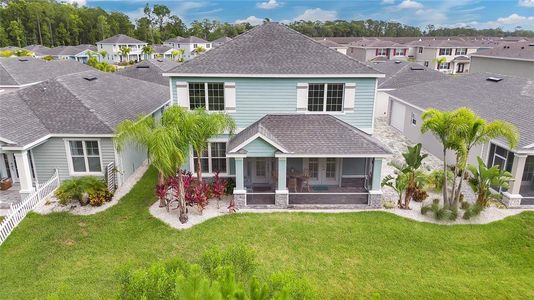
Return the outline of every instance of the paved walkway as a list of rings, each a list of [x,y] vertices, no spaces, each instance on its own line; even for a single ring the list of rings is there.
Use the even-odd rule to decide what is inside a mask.
[[[20,188],[20,187],[19,183],[14,183],[12,187],[8,190],[0,191],[0,209],[6,209],[10,207],[10,204],[14,204],[19,202],[21,201],[21,197],[19,192]]]

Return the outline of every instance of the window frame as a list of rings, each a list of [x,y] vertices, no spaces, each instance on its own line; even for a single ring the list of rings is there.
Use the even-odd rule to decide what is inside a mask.
[[[450,70],[450,62],[446,62],[444,63],[437,64],[439,65],[437,66],[438,70]],[[442,68],[441,66],[443,65],[447,65],[447,68]]]
[[[308,83],[308,90],[307,99],[306,112],[311,113],[344,113],[344,109],[345,101],[344,103],[345,91],[345,83],[318,83],[312,82],[314,83]],[[309,89],[310,85],[323,85],[324,92],[323,95],[322,110],[314,111],[309,109],[310,101]],[[340,85],[342,86],[341,103],[341,110],[327,110],[328,104],[328,85]]]
[[[102,153],[102,144],[100,139],[90,138],[70,138],[68,139],[64,139],[65,147],[67,156],[67,160],[69,172],[69,175],[74,176],[88,176],[86,175],[103,176],[104,174],[104,167]],[[70,142],[78,142],[78,140],[82,142],[84,162],[86,171],[84,172],[80,172],[74,171],[73,158],[70,147]],[[94,155],[88,156],[87,151],[86,142],[90,142],[89,141],[93,142],[97,142],[98,148],[98,154],[100,165],[101,172],[89,171],[89,166],[88,157],[97,157]],[[78,155],[74,157],[79,157]]]
[[[423,47],[418,47],[418,53],[421,54],[423,53]]]
[[[191,108],[191,100],[190,85],[193,84],[203,84],[204,86],[204,108],[209,112],[224,112],[226,109],[226,101],[224,93],[225,87],[225,82],[213,81],[215,82],[198,82],[194,81],[196,82],[188,82],[187,88],[188,90],[189,110],[193,110],[198,108],[200,107]],[[218,84],[222,85],[222,94],[223,104],[222,102],[223,108],[220,110],[211,110],[209,107],[209,87],[208,89],[209,84]]]
[[[394,56],[398,57],[402,57],[405,56],[405,48],[394,48]]]
[[[211,148],[213,143],[220,143],[225,145],[225,153],[228,149],[227,150],[228,145],[227,140],[221,140],[217,139],[208,141],[208,146],[206,150],[208,155],[207,157],[201,156],[202,159],[208,159],[208,171],[202,171],[202,177],[213,177],[215,172],[213,170],[213,163],[212,159],[220,159],[224,158],[226,162],[226,172],[219,172],[219,176],[227,177],[236,176],[234,175],[230,175],[230,168],[229,159],[226,155],[222,157],[217,156],[217,157],[212,156]],[[197,163],[195,154],[193,149],[191,149],[190,153],[190,170],[192,170],[193,175],[195,178],[197,173],[196,169]]]
[[[452,48],[439,48],[439,53],[440,57],[441,55],[448,56],[452,55]],[[443,54],[442,52],[443,49]]]
[[[456,48],[455,51],[455,55],[467,55],[467,48]],[[463,51],[458,51],[461,50]]]
[[[387,56],[387,48],[377,48],[376,52],[376,56]],[[382,53],[383,50],[383,55]]]
[[[417,119],[414,112],[412,112],[411,115],[411,125],[413,126],[417,126]]]

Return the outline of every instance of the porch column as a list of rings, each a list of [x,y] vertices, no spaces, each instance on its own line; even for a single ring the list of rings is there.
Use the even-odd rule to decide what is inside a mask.
[[[278,180],[278,184],[277,188],[275,192],[275,205],[279,207],[287,207],[288,203],[288,197],[289,197],[286,183],[287,167],[287,157],[278,157],[278,175],[277,173]]]
[[[30,163],[27,151],[23,151],[19,152],[15,152],[14,155],[16,161],[19,178],[20,184],[20,193],[22,198],[29,194],[33,191],[33,186],[31,170]]]
[[[368,205],[374,208],[381,208],[382,204],[382,191],[380,186],[381,182],[382,158],[375,158],[374,161],[373,168],[371,185],[371,189],[369,192]]]
[[[514,153],[514,157],[511,174],[512,174],[512,179],[510,182],[510,187],[508,191],[503,193],[503,200],[504,204],[508,207],[516,207],[520,206],[521,200],[520,190],[522,178],[527,158],[527,154],[522,154]]]
[[[244,185],[244,157],[235,157],[235,164],[236,182],[236,186],[234,190],[234,199],[238,208],[245,207],[246,205],[246,191]]]

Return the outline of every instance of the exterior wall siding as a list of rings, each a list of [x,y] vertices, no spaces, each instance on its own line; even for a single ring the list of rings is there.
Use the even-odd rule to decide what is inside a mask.
[[[33,148],[32,151],[33,158],[35,165],[36,176],[39,182],[43,182],[49,179],[57,167],[59,173],[60,179],[63,180],[70,178],[66,151],[64,138],[51,138],[44,143]],[[102,165],[103,171],[107,164],[115,160],[114,153],[114,147],[111,138],[94,138],[100,140],[100,152],[102,159]]]
[[[277,149],[262,139],[261,138],[257,138],[244,147],[243,149],[247,151],[247,156],[252,157],[273,157]]]
[[[356,87],[354,112],[333,113],[333,115],[357,128],[372,134],[376,79],[372,78],[340,78],[320,79],[298,78],[281,79],[271,78],[205,78],[173,77],[171,80],[173,102],[177,104],[176,81],[195,82],[235,82],[236,86],[236,111],[229,114],[235,119],[238,129],[242,129],[247,127],[259,119],[267,114],[286,113],[297,113],[297,83],[301,82],[312,83],[355,83]]]
[[[122,152],[118,153],[118,157],[119,161],[116,167],[122,173],[118,175],[120,179],[118,184],[120,185],[128,178],[132,175],[137,168],[141,166],[143,162],[147,159],[147,152],[146,148],[140,148],[132,143],[129,143]]]
[[[521,61],[507,60],[492,58],[478,57],[474,56],[476,57],[471,57],[471,73],[477,73],[484,72],[495,73],[514,76],[518,76],[527,78],[534,79],[534,61],[529,62],[527,61]]]

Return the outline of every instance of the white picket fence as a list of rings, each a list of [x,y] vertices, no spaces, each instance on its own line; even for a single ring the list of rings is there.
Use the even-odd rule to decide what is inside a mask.
[[[8,215],[0,223],[0,245],[4,242],[17,225],[24,219],[28,212],[34,209],[40,202],[48,197],[56,190],[60,183],[58,171],[57,168],[52,176],[45,184],[38,185],[37,190],[29,195],[21,202],[11,206]]]

